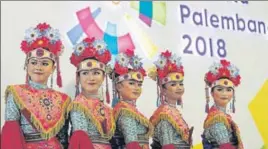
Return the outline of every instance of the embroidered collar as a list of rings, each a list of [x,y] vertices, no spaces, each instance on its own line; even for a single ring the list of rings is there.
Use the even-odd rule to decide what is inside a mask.
[[[97,94],[88,94],[87,96],[82,93],[81,93],[87,100],[89,98],[95,100],[101,100],[99,101],[103,102],[103,97],[101,95]]]
[[[31,80],[29,80],[29,85],[34,88],[37,89],[46,89],[49,87],[46,85],[34,82]]]
[[[122,101],[127,103],[135,107],[136,107],[136,100],[132,100],[122,99]]]
[[[169,103],[166,101],[165,100],[164,104],[170,106],[168,107],[176,108],[177,110],[177,108],[176,104]]]
[[[226,115],[227,113],[226,108],[219,106],[215,104],[212,106],[214,106],[219,110],[225,113]]]

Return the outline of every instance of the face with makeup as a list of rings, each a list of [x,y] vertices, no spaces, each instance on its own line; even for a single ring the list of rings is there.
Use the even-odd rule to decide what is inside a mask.
[[[30,78],[33,82],[43,84],[47,84],[48,79],[51,74],[52,74],[55,69],[56,66],[55,66],[53,61],[51,59],[47,58],[38,58],[32,57],[34,58],[30,58],[27,63],[27,72]]]
[[[102,70],[94,68],[95,69],[85,70],[81,70],[78,75],[81,86],[83,91],[87,93],[88,94],[97,94],[99,89],[101,86],[104,80],[104,72]]]
[[[171,100],[175,102],[175,101],[180,100],[182,96],[184,93],[184,87],[183,80],[181,81],[171,81],[163,85],[163,92],[164,94],[167,98],[167,100]]]
[[[129,79],[131,80],[125,80],[118,83],[116,85],[117,90],[123,99],[132,100],[136,100],[140,97],[142,90],[142,83],[144,82],[140,81],[137,81],[133,79]]]
[[[226,107],[226,106],[230,101],[233,97],[234,91],[235,90],[231,87],[220,85],[213,87],[211,91],[211,94],[214,100],[215,104],[221,107]]]

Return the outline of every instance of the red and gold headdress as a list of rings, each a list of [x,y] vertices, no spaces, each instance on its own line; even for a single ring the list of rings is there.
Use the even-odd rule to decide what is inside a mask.
[[[149,73],[149,77],[158,82],[157,83],[158,99],[159,97],[162,103],[163,101],[163,99],[161,93],[159,93],[159,90],[162,91],[162,85],[172,81],[182,81],[184,78],[184,72],[183,67],[181,61],[181,57],[180,57],[175,54],[173,54],[167,50],[166,51],[161,53],[158,58],[156,62],[154,63],[155,65],[154,67],[150,68]]]
[[[82,42],[78,43],[74,48],[74,51],[70,59],[72,64],[76,67],[77,67],[77,72],[78,72],[84,69],[88,69],[88,70],[96,68],[99,69],[103,70],[105,73],[105,67],[107,63],[111,60],[111,56],[110,52],[107,48],[106,43],[102,40],[96,40],[93,38],[85,38]]]
[[[143,67],[143,63],[141,61],[142,59],[137,56],[139,55],[134,55],[134,51],[130,50],[125,50],[127,51],[118,54],[115,59],[114,67],[113,71],[110,75],[113,81],[113,102],[112,106],[114,106],[118,101],[117,93],[115,87],[116,84],[122,81],[132,79],[138,81],[143,81],[145,76],[146,76],[146,72]],[[118,75],[118,77],[114,77],[117,75]]]
[[[107,69],[106,64],[111,60],[111,56],[110,52],[107,48],[107,47],[106,43],[102,40],[95,40],[95,38],[85,38],[82,42],[78,43],[74,48],[74,52],[73,52],[71,57],[70,58],[71,64],[73,64],[77,69],[77,73],[78,73],[83,70],[99,69],[105,72],[107,71]],[[106,77],[106,98],[108,104],[110,102],[109,95],[107,74]],[[79,93],[78,85],[79,85],[78,77],[76,77],[76,91],[77,89],[76,95],[80,94]]]
[[[54,29],[48,24],[44,23],[40,23],[34,28],[32,27],[26,30],[26,33],[24,39],[21,43],[21,48],[23,52],[27,55],[26,61],[27,61],[31,58],[48,58],[52,60],[56,63],[57,67],[57,85],[62,88],[62,82],[60,72],[59,61],[59,57],[63,51],[63,47],[62,42],[60,39],[60,34],[58,29]],[[28,75],[27,78],[28,80]]]
[[[134,51],[128,50],[126,50],[126,52],[118,54],[116,58],[114,68],[114,72],[120,76],[118,78],[117,76],[116,83],[126,80],[133,79],[139,81],[143,81],[143,80],[146,75],[146,73],[143,67],[143,63],[141,62],[141,58],[140,58],[136,55],[134,55]]]
[[[209,107],[209,87],[212,88],[216,86],[232,87],[233,89],[239,85],[240,84],[240,80],[241,78],[239,74],[239,69],[234,65],[229,62],[230,61],[224,60],[220,60],[219,62],[215,62],[210,66],[209,70],[205,75],[204,82],[205,80],[206,86],[205,90],[206,92],[206,112],[208,111]],[[234,105],[235,99],[233,99],[233,103],[232,108],[234,113],[235,112],[235,108]]]

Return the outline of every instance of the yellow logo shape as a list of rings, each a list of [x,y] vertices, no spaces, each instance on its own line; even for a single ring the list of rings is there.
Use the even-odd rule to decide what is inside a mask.
[[[249,105],[249,109],[251,113],[256,125],[263,140],[266,145],[268,144],[268,126],[267,128],[268,120],[268,107],[268,78],[262,87],[254,98],[250,103]]]

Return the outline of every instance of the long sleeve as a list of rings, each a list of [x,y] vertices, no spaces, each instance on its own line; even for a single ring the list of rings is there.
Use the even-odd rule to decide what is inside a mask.
[[[173,140],[174,132],[172,128],[172,125],[167,121],[162,121],[158,124],[157,128],[158,126],[159,130],[158,128],[159,132],[157,133],[161,134],[161,137],[159,137],[159,140],[162,145],[172,144],[174,143]]]
[[[217,144],[221,145],[222,144],[229,143],[230,141],[227,128],[226,127],[223,123],[217,123],[213,125],[209,128],[209,134],[207,134],[211,136],[210,137],[215,139],[216,140]]]
[[[86,116],[82,113],[78,111],[71,111],[70,114],[72,126],[72,132],[79,130],[85,131],[86,133],[88,132],[88,128],[89,122],[88,118],[86,118]]]
[[[157,134],[159,134],[159,138],[158,136],[161,145],[163,146],[163,149],[175,149],[174,142],[173,137],[174,139],[175,134],[173,133],[175,133],[173,128],[171,124],[167,121],[166,120],[162,120],[162,122],[161,120],[157,126]]]
[[[127,144],[131,142],[138,141],[137,134],[137,126],[136,121],[132,118],[124,116],[121,116],[119,122],[122,129],[122,132],[124,136],[125,142]]]
[[[4,149],[23,149],[25,145],[25,141],[22,130],[21,129],[19,124],[20,114],[19,110],[17,106],[14,101],[13,97],[10,93],[7,98],[7,102],[5,112],[5,123],[2,130],[1,139],[1,148]]]
[[[7,100],[5,112],[5,121],[19,121],[20,119],[20,114],[19,109],[15,102],[12,94],[10,94],[7,96]]]
[[[210,127],[209,128],[205,130],[205,134],[206,138],[207,138],[211,141],[214,142],[214,141],[218,144],[220,149],[233,149],[237,148],[233,146],[231,142],[230,137],[231,137],[228,130],[224,124],[222,123],[216,123]]]
[[[94,149],[92,142],[87,132],[88,132],[89,121],[83,113],[76,111],[71,111],[70,113],[72,128],[72,133],[69,143],[69,149]]]
[[[58,132],[57,137],[60,142],[64,148],[65,149],[69,148],[68,147],[68,137],[69,123],[69,118],[65,120],[65,124],[64,125],[61,129],[59,133]]]
[[[138,139],[138,135],[137,137],[138,132],[137,129],[138,129],[136,120],[130,117],[125,116],[121,116],[118,121],[119,124],[121,128],[124,138],[126,144],[126,148],[129,149],[137,149],[142,148],[139,146]]]

